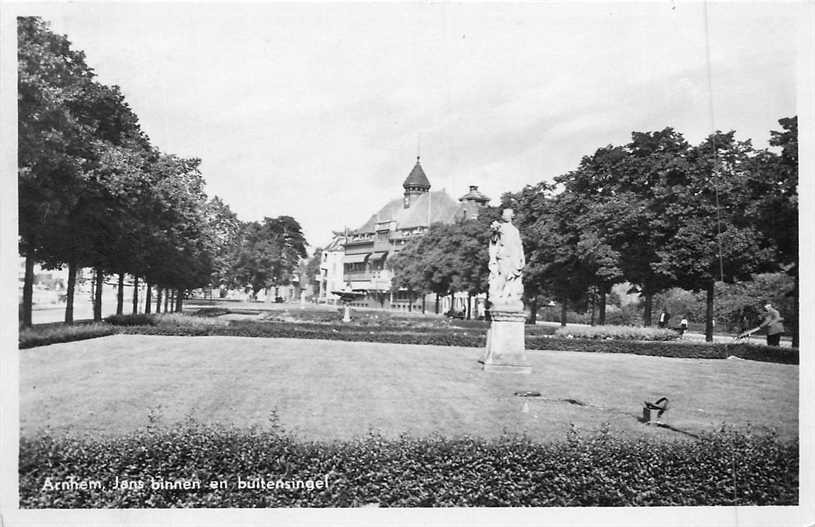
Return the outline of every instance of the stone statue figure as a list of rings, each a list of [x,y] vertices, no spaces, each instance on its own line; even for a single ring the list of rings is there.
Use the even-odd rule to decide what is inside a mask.
[[[491,234],[489,248],[489,299],[494,309],[523,310],[523,294],[522,271],[525,265],[525,258],[519,231],[511,222],[514,215],[512,209],[504,209],[501,222],[496,221],[491,224]]]

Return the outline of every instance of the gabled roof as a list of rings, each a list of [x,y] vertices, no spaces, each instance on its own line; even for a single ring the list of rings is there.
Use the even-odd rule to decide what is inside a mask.
[[[431,187],[430,183],[420,164],[419,156],[416,163],[403,184],[403,188],[414,187],[420,187],[428,189]]]
[[[449,223],[453,221],[460,206],[442,189],[441,191],[427,192],[419,195],[409,208],[404,208],[402,198],[393,199],[387,203],[364,224],[354,231],[359,233],[375,231],[376,223],[395,219],[397,229],[411,228],[419,226],[426,226],[438,222]]]

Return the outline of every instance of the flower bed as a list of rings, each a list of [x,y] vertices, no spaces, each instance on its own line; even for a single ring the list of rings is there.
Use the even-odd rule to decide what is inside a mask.
[[[668,341],[678,339],[679,335],[676,331],[669,329],[644,327],[626,326],[605,325],[601,326],[570,326],[558,328],[554,333],[558,337],[570,338],[595,339],[634,340],[647,341]]]
[[[277,431],[245,430],[187,423],[167,430],[144,430],[122,437],[22,438],[19,447],[20,508],[317,507],[353,507],[373,504],[386,507],[611,506],[790,505],[798,504],[798,442],[781,442],[773,436],[723,430],[691,440],[620,439],[603,430],[586,438],[575,433],[557,443],[536,443],[525,437],[507,436],[494,440],[471,438],[449,439],[444,437],[385,439],[376,435],[348,442],[305,442]],[[51,491],[46,481],[99,481],[100,488]],[[183,489],[154,488],[152,481],[198,481],[201,488]],[[273,482],[274,488],[238,488],[238,480],[251,481]],[[113,488],[116,479],[142,483],[142,488]],[[327,488],[304,488],[307,481],[327,481]],[[210,482],[226,482],[225,488],[211,489]],[[291,482],[291,489],[277,482]]]

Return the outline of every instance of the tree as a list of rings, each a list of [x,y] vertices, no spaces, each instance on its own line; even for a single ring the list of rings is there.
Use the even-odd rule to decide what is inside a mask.
[[[266,288],[275,287],[275,297],[279,286],[288,284],[297,268],[300,260],[306,257],[306,242],[299,224],[295,219],[289,216],[281,216],[277,218],[264,218],[264,222],[248,222],[243,225],[240,243],[234,258],[234,263],[230,272],[234,282],[250,286],[255,298],[259,291]]]
[[[632,194],[621,192],[619,174],[628,154],[624,148],[609,146],[598,149],[592,156],[585,156],[576,170],[555,179],[564,186],[558,215],[565,215],[570,221],[560,223],[567,235],[574,254],[587,278],[591,292],[592,308],[594,310],[595,296],[599,296],[600,314],[600,324],[605,323],[605,313],[606,297],[613,285],[622,279],[622,256],[619,249],[613,243],[619,244],[624,238],[623,232],[630,224]]]
[[[688,152],[688,168],[672,181],[671,190],[672,198],[663,215],[663,223],[669,236],[658,251],[660,259],[656,267],[675,281],[679,286],[696,291],[706,291],[706,339],[712,342],[715,285],[717,281],[730,281],[749,278],[751,273],[759,271],[773,260],[773,251],[766,238],[757,228],[748,211],[751,205],[749,186],[752,147],[749,141],[736,141],[734,132],[716,132]]]
[[[398,254],[389,260],[389,267],[393,272],[393,290],[407,289],[411,298],[411,306],[416,294],[430,292],[436,295],[436,313],[439,298],[458,292],[466,292],[468,296],[468,310],[471,314],[471,297],[487,291],[488,285],[488,251],[489,225],[486,214],[474,220],[462,219],[452,224],[433,224],[422,237],[413,239],[401,249]]]
[[[213,257],[213,271],[208,286],[221,290],[231,282],[230,271],[232,264],[232,259],[240,242],[241,224],[236,215],[222,199],[215,195],[206,205],[205,214]]]
[[[301,267],[301,285],[304,287],[310,287],[311,289],[312,296],[316,296],[319,292],[320,276],[320,268],[322,261],[322,248],[317,247],[314,251],[313,254]]]
[[[643,318],[645,326],[651,326],[653,311],[653,295],[675,284],[672,277],[660,265],[661,255],[660,251],[671,235],[665,219],[667,209],[679,205],[673,187],[682,180],[688,169],[687,159],[689,146],[682,135],[668,127],[660,131],[632,133],[632,140],[625,147],[626,155],[616,169],[615,197],[617,201],[608,213],[608,217],[617,217],[609,234],[612,245],[620,256],[620,265],[624,279],[639,286],[645,300]]]
[[[779,119],[782,131],[771,131],[770,146],[780,149],[780,155],[766,150],[759,153],[755,158],[756,164],[750,183],[753,205],[748,212],[754,218],[757,227],[775,246],[777,263],[793,277],[795,285],[791,294],[793,298],[792,308],[793,346],[797,347],[799,338],[798,309],[799,280],[798,241],[798,143],[797,116]]]
[[[429,291],[424,277],[424,261],[425,253],[419,243],[421,238],[414,238],[402,247],[398,253],[386,260],[386,264],[392,273],[392,291],[406,290],[409,297],[409,310],[412,311],[412,307],[416,297]]]
[[[57,226],[67,223],[71,201],[78,195],[75,183],[83,165],[84,146],[88,137],[87,130],[69,110],[69,103],[81,97],[83,88],[93,77],[93,71],[86,65],[84,53],[72,49],[66,37],[53,34],[45,22],[36,17],[17,17],[18,43],[18,150],[19,252],[26,258],[22,312],[22,326],[31,326],[33,271],[35,260],[44,261],[58,266],[60,258],[50,247],[59,241]],[[74,293],[69,283],[69,295]]]
[[[559,194],[553,194],[555,188],[552,184],[541,182],[534,186],[527,186],[519,194],[507,194],[502,197],[502,204],[512,208],[516,213],[516,225],[520,231],[527,263],[524,272],[524,293],[530,306],[531,318],[535,319],[541,296],[551,296],[561,301],[561,324],[566,325],[565,313],[569,303],[576,303],[583,299],[592,279],[590,270],[586,267],[577,251],[581,234],[572,224],[575,201],[579,198],[576,194],[564,191]]]

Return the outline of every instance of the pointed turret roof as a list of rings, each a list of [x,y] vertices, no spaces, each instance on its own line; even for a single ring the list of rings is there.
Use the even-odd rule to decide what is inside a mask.
[[[421,166],[419,156],[417,156],[417,160],[415,165],[406,179],[403,184],[403,188],[416,187],[427,189],[431,186],[429,181]]]

